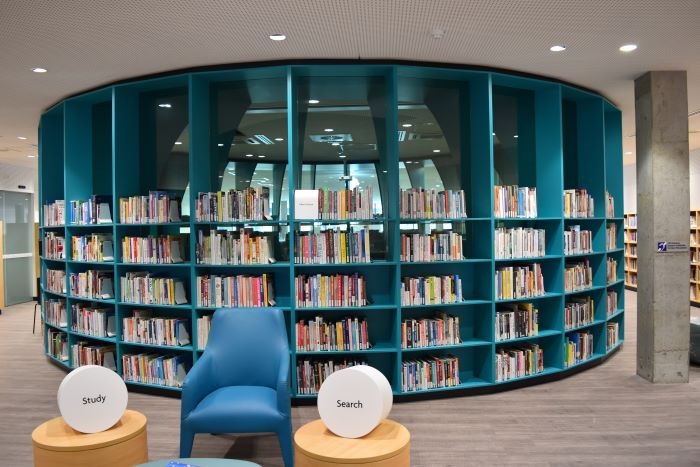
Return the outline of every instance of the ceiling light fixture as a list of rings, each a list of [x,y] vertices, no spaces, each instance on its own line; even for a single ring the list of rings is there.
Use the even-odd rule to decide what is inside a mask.
[[[276,138],[274,140],[279,142],[280,141],[284,141],[284,139],[280,137]]]
[[[307,101],[309,102],[307,103],[312,104],[319,104],[320,101],[316,99],[311,99]]]
[[[333,146],[338,146],[341,144],[338,142],[334,142],[330,144]]]
[[[162,108],[172,108],[172,105],[168,103],[162,103],[157,105],[159,106],[157,107]]]
[[[626,44],[622,46],[618,49],[622,52],[627,53],[634,51],[639,47],[635,44]]]
[[[408,128],[412,127],[412,124],[408,123],[406,123],[401,125],[403,126],[401,127]]]
[[[38,67],[34,67],[36,68],[32,68],[31,71],[37,73],[46,73],[48,70],[44,68]]]
[[[28,138],[21,136],[16,137],[21,140],[25,140]]]
[[[180,141],[177,141],[173,144],[177,145],[181,145],[184,144]]]
[[[282,41],[286,39],[286,35],[280,34],[273,34],[269,36],[270,39],[274,41]]]
[[[331,128],[327,128],[323,130],[325,131],[323,132],[332,132],[335,130]]]
[[[382,170],[383,173],[388,173],[388,171],[386,170]]]
[[[566,50],[567,48],[565,45],[559,44],[551,47],[550,46],[550,51],[555,52],[561,52]]]
[[[496,133],[494,132],[493,131],[492,136],[496,136]]]
[[[223,175],[220,175],[219,178],[223,178]]]
[[[339,158],[343,159],[346,158],[346,155],[341,155],[343,154],[339,155]]]
[[[218,145],[218,147],[222,147],[225,145],[222,143],[218,143],[217,147]]]
[[[433,153],[438,153],[442,150],[439,149],[433,149]]]
[[[512,137],[514,138],[518,138],[519,137],[517,134]]]
[[[253,157],[253,154],[246,154],[245,157],[249,157],[247,158]]]
[[[257,155],[259,156],[257,157],[262,159],[266,157],[265,155]]]

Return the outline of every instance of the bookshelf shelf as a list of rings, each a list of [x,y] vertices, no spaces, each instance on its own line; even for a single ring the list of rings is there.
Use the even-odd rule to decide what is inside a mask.
[[[61,366],[67,369],[70,369],[71,367],[69,360],[62,360],[48,354],[46,356],[52,361]]]
[[[64,299],[68,324],[64,329],[45,323],[54,340],[43,340],[47,356],[69,370],[71,360],[61,363],[49,354],[84,341],[90,345],[113,347],[116,370],[122,377],[132,364],[124,355],[173,357],[183,372],[203,354],[209,317],[218,307],[198,305],[224,300],[271,304],[283,309],[289,335],[291,362],[364,361],[386,374],[397,397],[465,391],[565,372],[565,307],[587,297],[595,301],[595,322],[580,328],[594,333],[593,361],[605,356],[608,327],[624,335],[624,286],[633,280],[627,262],[636,259],[636,229],[623,209],[621,112],[602,96],[562,83],[492,71],[381,64],[327,64],[279,65],[174,74],[147,80],[133,80],[76,95],[49,108],[41,117],[39,171],[42,234],[50,239],[46,255],[63,249],[68,259],[41,258],[43,306],[58,317]],[[296,324],[317,319],[326,323],[348,318],[366,321],[369,351],[296,351]],[[424,358],[459,358],[459,386],[402,392],[402,371]],[[142,344],[123,340],[125,326],[150,318],[173,320],[188,331],[191,343],[184,346]],[[495,351],[509,347],[542,349],[545,372],[497,383]],[[402,349],[402,329],[407,321],[429,327],[435,318],[448,320],[460,336],[431,342],[461,342],[453,345]],[[539,334],[496,342],[496,312],[538,310]],[[72,330],[75,306],[96,308],[114,319],[116,337],[104,339]],[[299,307],[314,292],[312,303],[328,303],[312,285],[326,282],[354,293],[364,285],[367,306]],[[509,271],[542,279],[544,295],[498,300],[496,287]],[[590,261],[593,288],[565,292],[565,267]],[[182,284],[187,303],[174,305],[127,302],[141,297],[155,283],[164,297]],[[579,225],[587,232],[592,253],[565,255],[564,235]],[[114,300],[74,296],[70,290],[84,292],[85,277],[100,283],[111,278]],[[566,211],[593,213],[593,217],[565,218],[565,199],[573,192],[585,194],[586,208]],[[401,299],[420,302],[438,284],[437,294],[454,303],[404,306]],[[69,257],[97,259],[111,239],[114,261],[75,261]],[[129,388],[157,388],[177,394],[180,388],[126,380]],[[123,259],[167,257],[183,261],[174,263],[132,263]],[[617,281],[606,284],[607,259],[618,261]],[[319,205],[310,211],[300,190],[321,190],[307,195]],[[293,398],[316,398],[305,394],[293,376]],[[606,305],[616,292],[615,314],[605,317]],[[514,193],[517,206],[505,206],[503,193]],[[106,223],[78,224],[72,221],[98,218]],[[502,253],[540,256],[500,259]],[[343,111],[308,103],[315,98]],[[299,256],[324,263],[297,264]],[[241,287],[256,294],[234,297]],[[257,264],[207,264],[213,262],[253,262]],[[345,214],[359,219],[324,219]],[[128,278],[129,290],[122,290],[122,278]]]
[[[67,326],[61,326],[45,321],[44,325],[45,324],[48,327],[61,331],[66,332],[67,330]]]
[[[585,329],[602,324],[607,320],[593,320],[595,321],[589,323],[578,326],[572,328],[566,329],[565,330],[566,333],[583,329]]]

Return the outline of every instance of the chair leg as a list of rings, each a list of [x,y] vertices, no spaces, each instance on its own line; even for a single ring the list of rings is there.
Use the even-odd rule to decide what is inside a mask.
[[[291,420],[287,421],[289,422],[283,424],[277,432],[278,439],[284,461],[285,467],[294,467],[294,454],[292,438],[292,427]]]
[[[190,457],[193,445],[195,433],[181,426],[180,441],[180,452],[179,456],[182,458],[186,458]]]
[[[32,333],[35,334],[36,321],[37,305],[38,304],[35,304],[34,309],[33,325],[33,329]]]

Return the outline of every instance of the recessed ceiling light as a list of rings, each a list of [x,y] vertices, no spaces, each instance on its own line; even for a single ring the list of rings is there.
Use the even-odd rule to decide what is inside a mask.
[[[383,173],[388,173],[388,171],[386,170],[382,170]]]
[[[159,106],[157,107],[164,108],[171,108],[172,106],[171,104],[167,103],[162,103],[157,105]]]
[[[249,157],[249,158],[254,156],[252,155],[254,154],[246,154],[245,157]]]
[[[222,147],[225,145],[222,143],[218,143],[217,145],[218,147]]]
[[[338,146],[341,144],[338,142],[334,142],[330,144],[333,146]]]
[[[331,128],[325,128],[324,131],[327,132],[332,132],[335,130]]]
[[[276,141],[284,141],[284,139],[282,138],[278,138],[280,137],[273,139]]]
[[[270,39],[274,41],[282,41],[286,39],[286,35],[280,34],[273,34],[269,36]]]
[[[406,123],[401,125],[403,126],[401,127],[408,128],[412,127],[412,124],[408,123]]]
[[[184,144],[180,141],[177,141],[173,144],[177,145],[181,145]]]
[[[27,155],[28,158],[33,158],[36,156],[34,155]]]
[[[626,53],[631,52],[637,49],[639,47],[635,44],[625,44],[619,48],[620,51]]]
[[[343,159],[346,158],[346,155],[341,155],[343,154],[339,155],[339,158]]]
[[[311,99],[307,101],[309,102],[307,103],[312,104],[319,104],[320,101],[316,99]]]
[[[219,178],[223,178],[223,175],[220,175]]]
[[[48,70],[44,68],[39,67],[35,67],[30,70],[36,73],[46,73]]]
[[[519,137],[517,134],[512,137],[514,138],[518,138]]]
[[[258,155],[258,158],[262,158],[260,159],[267,157],[264,155]]]
[[[16,137],[21,140],[25,140],[28,138],[21,136]]]
[[[555,45],[551,47],[550,46],[550,51],[555,52],[560,52],[565,51],[567,47],[565,45],[559,44],[560,45]]]
[[[492,136],[496,136],[496,133],[494,132],[493,131]]]
[[[440,151],[440,149],[433,149],[434,154],[435,153],[439,153]]]

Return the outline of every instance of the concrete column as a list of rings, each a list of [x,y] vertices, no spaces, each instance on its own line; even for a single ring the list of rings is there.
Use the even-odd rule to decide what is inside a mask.
[[[689,244],[689,166],[687,80],[686,71],[651,71],[635,80],[636,147],[637,155],[638,270],[637,374],[651,382],[666,383],[689,382],[689,258],[688,249],[682,247]],[[657,243],[662,241],[681,243],[667,252],[658,252]]]

